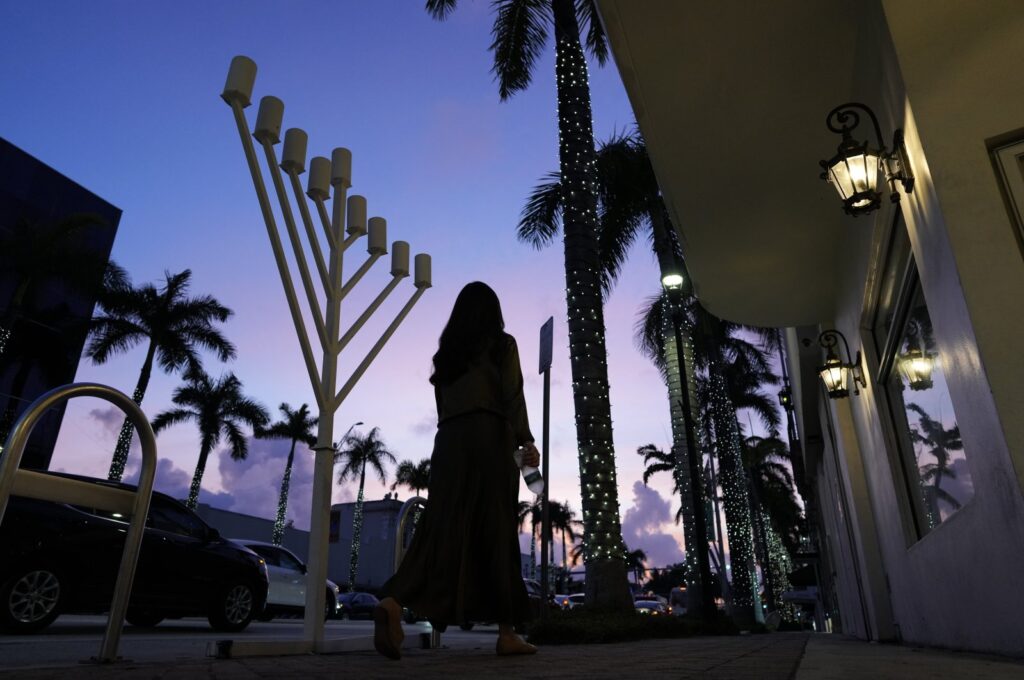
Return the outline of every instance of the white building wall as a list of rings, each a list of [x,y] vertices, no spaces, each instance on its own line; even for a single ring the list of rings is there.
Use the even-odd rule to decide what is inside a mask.
[[[849,409],[850,438],[841,442],[848,463],[859,461],[864,479],[863,491],[856,490],[856,470],[836,471],[851,488],[851,507],[860,526],[877,526],[880,585],[869,569],[859,577],[868,592],[867,609],[882,631],[889,625],[907,642],[1019,655],[1024,654],[1024,627],[1018,622],[1024,603],[1020,566],[1024,561],[1024,417],[1024,362],[1019,355],[1024,329],[1024,261],[990,161],[985,141],[1024,126],[1024,12],[1018,2],[939,3],[910,0],[883,0],[864,4],[867,14],[858,45],[859,70],[851,99],[866,102],[877,112],[888,144],[894,127],[904,127],[917,185],[900,206],[912,246],[974,486],[974,496],[964,507],[921,539],[913,533],[895,452],[886,425],[886,402],[876,381],[878,362],[870,341],[871,305],[892,219],[887,210],[876,212],[874,221],[849,218],[843,260],[836,263],[845,294],[837,303],[833,324],[847,336],[854,351],[864,349],[868,387],[841,406],[829,406],[833,426],[845,427],[837,411]],[[871,546],[858,539],[859,563],[871,562]],[[849,596],[843,598],[844,620],[850,616]],[[891,612],[878,605],[879,597],[888,598]],[[831,512],[832,531],[839,530],[840,520]],[[803,398],[819,398],[806,384]]]

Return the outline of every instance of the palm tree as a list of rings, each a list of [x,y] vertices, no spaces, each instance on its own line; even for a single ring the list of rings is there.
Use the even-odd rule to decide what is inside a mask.
[[[494,57],[493,71],[502,101],[530,85],[534,67],[548,39],[549,26],[553,26],[560,146],[561,219],[563,227],[570,357],[576,420],[584,528],[586,537],[587,605],[626,611],[631,607],[624,565],[625,552],[621,531],[608,385],[598,243],[597,200],[595,192],[595,160],[589,84],[581,28],[586,28],[586,50],[602,64],[608,59],[606,38],[593,0],[496,0],[491,50]],[[444,19],[454,11],[458,0],[427,0],[426,8],[434,18]]]
[[[395,479],[390,488],[394,491],[399,485],[405,486],[418,496],[420,491],[428,488],[430,477],[430,459],[426,458],[416,463],[410,460],[405,460],[399,463],[395,471]]]
[[[931,482],[932,486],[924,488],[927,507],[932,524],[937,524],[941,517],[938,504],[941,499],[955,509],[962,507],[960,501],[946,490],[941,488],[941,483],[944,476],[955,480],[956,472],[950,465],[951,452],[963,450],[963,444],[958,425],[946,429],[941,421],[932,418],[922,407],[914,403],[907,403],[906,408],[918,414],[918,422],[916,427],[911,428],[911,438],[916,443],[920,443],[928,447],[929,453],[935,458],[935,462],[921,466],[921,484]]]
[[[226,321],[233,313],[211,296],[187,297],[192,274],[188,269],[176,274],[165,272],[165,284],[160,289],[150,283],[136,288],[127,283],[104,297],[101,303],[103,314],[93,319],[92,336],[85,354],[97,364],[103,364],[114,355],[127,351],[142,342],[148,342],[146,355],[132,399],[140,405],[150,380],[154,361],[168,374],[183,369],[190,371],[200,368],[199,348],[213,351],[222,362],[235,357],[235,348],[213,324]],[[125,417],[117,442],[108,476],[111,481],[121,481],[134,429],[130,421]]]
[[[520,501],[518,505],[517,514],[517,527],[521,533],[525,525],[529,523],[530,529],[530,579],[536,579],[536,559],[538,526],[540,526],[542,521],[542,510],[540,497],[539,496],[532,501]]]
[[[373,469],[382,484],[386,483],[387,476],[385,463],[396,463],[396,458],[381,439],[379,428],[374,427],[365,435],[361,435],[357,432],[347,435],[338,448],[335,457],[335,462],[344,462],[337,479],[339,484],[351,479],[359,479],[359,485],[353,520],[353,533],[350,556],[350,570],[348,586],[350,591],[354,589],[358,565],[362,523],[362,511],[364,499],[364,489],[367,466]]]
[[[568,568],[566,548],[566,538],[573,544],[577,539],[576,529],[581,527],[582,523],[576,517],[576,513],[567,502],[554,501],[549,499],[549,518],[553,535],[554,531],[558,531],[561,537],[562,561],[563,591],[565,590],[568,573]]]
[[[646,553],[641,549],[637,549],[627,553],[626,563],[628,569],[632,571],[634,578],[634,582],[639,586],[641,583],[641,574],[646,570],[645,563],[647,559]]]
[[[272,532],[272,544],[281,545],[286,524],[286,517],[291,475],[297,441],[311,447],[315,444],[317,437],[313,430],[319,419],[310,415],[308,404],[303,404],[298,410],[294,410],[285,402],[278,407],[284,418],[265,429],[257,429],[255,436],[262,439],[290,439],[290,448],[280,489],[277,513]]]
[[[194,366],[185,376],[186,383],[176,388],[171,401],[179,407],[160,412],[152,422],[153,432],[159,432],[170,426],[192,420],[198,425],[200,437],[200,452],[186,505],[194,510],[197,504],[202,480],[209,455],[224,437],[230,449],[230,454],[233,460],[245,460],[248,452],[248,441],[241,427],[247,426],[255,430],[262,428],[270,420],[266,410],[262,405],[242,394],[242,384],[236,376],[229,372],[215,381],[200,368]]]

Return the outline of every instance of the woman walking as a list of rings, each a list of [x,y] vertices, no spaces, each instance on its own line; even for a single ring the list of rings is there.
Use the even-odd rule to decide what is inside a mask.
[[[398,660],[403,637],[401,625],[402,606],[411,608],[443,632],[447,625],[481,621],[498,621],[499,633],[496,648],[498,655],[533,654],[537,650],[516,634],[513,627],[530,619],[528,596],[520,574],[520,554],[516,522],[519,476],[512,454],[517,447],[524,447],[524,463],[536,466],[540,461],[528,423],[518,351],[514,338],[505,332],[499,301],[491,287],[475,281],[462,288],[440,339],[432,376],[439,425],[431,459],[429,499],[407,553],[396,574],[381,588],[385,597],[374,612],[376,650],[384,655]]]

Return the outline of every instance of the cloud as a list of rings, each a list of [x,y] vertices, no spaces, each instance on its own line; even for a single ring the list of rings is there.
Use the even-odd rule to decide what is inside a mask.
[[[108,434],[112,440],[116,442],[125,418],[124,412],[113,406],[103,408],[95,408],[89,411],[89,418],[94,421],[100,424],[104,432]],[[133,432],[132,441],[129,450],[130,460],[141,455],[141,447],[139,438],[137,432]]]
[[[422,436],[433,435],[437,428],[437,417],[436,413],[431,413],[412,425],[409,428],[412,433],[418,436]]]
[[[291,441],[282,439],[260,439],[250,438],[248,455],[245,460],[237,461],[231,458],[229,448],[225,447],[217,453],[218,466],[224,491],[229,500],[227,504],[214,503],[217,507],[263,518],[272,519],[276,517],[281,483],[284,473]],[[312,496],[313,468],[313,456],[306,446],[300,443],[296,447],[289,487],[287,518],[293,520],[297,528],[308,529]]]
[[[193,473],[178,467],[168,458],[158,458],[154,484],[154,489],[183,502],[188,498]],[[199,501],[218,507],[228,507],[224,504],[231,503],[230,495],[223,492],[214,492],[201,487]],[[130,484],[137,484],[141,470],[141,457],[137,456],[129,459],[126,465],[123,481]]]
[[[662,529],[668,524],[670,532],[681,533],[681,529],[674,525],[670,502],[662,498],[658,491],[638,481],[633,484],[634,504],[626,511],[622,524],[623,537],[630,550],[641,549],[647,554],[647,565],[662,566],[684,561],[684,555],[675,537]]]

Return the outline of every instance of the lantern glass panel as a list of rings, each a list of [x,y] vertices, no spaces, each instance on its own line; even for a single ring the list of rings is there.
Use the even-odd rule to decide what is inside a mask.
[[[879,156],[864,149],[859,152],[854,152],[849,155],[840,155],[833,162],[829,169],[830,175],[837,190],[844,201],[856,194],[876,191],[878,176]],[[853,207],[863,207],[871,202],[871,197],[865,197],[854,202]]]
[[[849,369],[841,363],[839,359],[833,356],[827,359],[825,365],[821,368],[820,373],[821,378],[828,392],[830,397],[836,398],[845,396],[849,393],[847,385],[848,379]]]

